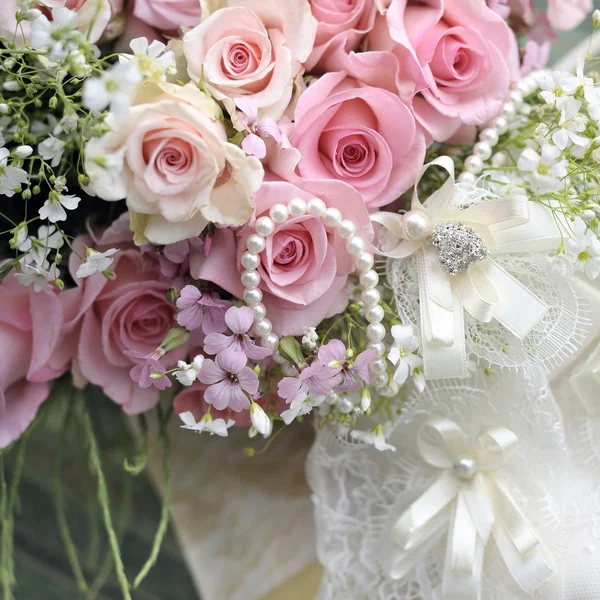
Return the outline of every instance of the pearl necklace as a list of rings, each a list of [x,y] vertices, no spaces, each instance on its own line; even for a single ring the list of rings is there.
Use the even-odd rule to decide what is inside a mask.
[[[273,351],[273,359],[284,367],[290,363],[278,353],[279,337],[274,332],[265,306],[262,302],[263,294],[259,288],[261,277],[257,269],[260,264],[260,253],[266,249],[266,238],[272,236],[277,225],[285,223],[288,219],[309,214],[321,219],[324,225],[345,240],[348,253],[356,258],[356,269],[360,274],[361,297],[365,310],[364,316],[368,324],[366,334],[369,341],[367,348],[374,351],[375,356],[370,365],[373,385],[378,389],[388,385],[385,338],[388,332],[383,324],[384,311],[380,304],[380,293],[377,289],[379,277],[373,266],[375,261],[374,254],[366,249],[366,242],[356,234],[356,226],[351,220],[344,220],[340,211],[334,207],[328,208],[320,198],[312,198],[307,202],[300,198],[294,198],[287,204],[276,204],[269,210],[269,216],[260,217],[255,223],[254,232],[247,238],[246,249],[241,258],[241,263],[245,270],[241,275],[241,281],[244,288],[243,300],[254,312],[253,334],[261,340],[261,345]],[[516,118],[524,102],[524,96],[534,94],[545,71],[536,71],[521,80],[503,107],[502,114],[495,119],[491,126],[482,130],[470,156],[464,161],[464,169],[457,179],[462,183],[475,184],[485,162],[491,159],[493,166],[499,167],[505,165],[507,157],[501,152],[493,154],[493,149],[498,143],[501,135],[507,132],[510,122]],[[431,224],[423,221],[423,215],[410,211],[403,216],[405,229],[410,239],[418,239]]]

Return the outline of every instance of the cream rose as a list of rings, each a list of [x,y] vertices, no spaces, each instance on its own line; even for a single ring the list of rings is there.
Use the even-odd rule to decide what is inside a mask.
[[[184,50],[188,63],[188,72],[193,82],[201,81],[215,98],[223,102],[229,113],[235,112],[234,98],[244,96],[250,97],[259,109],[259,117],[281,118],[291,99],[294,79],[312,51],[317,24],[310,11],[308,0],[288,0],[284,3],[276,3],[263,0],[230,0],[228,7],[218,10],[207,17],[202,23],[184,36]]]
[[[199,235],[209,222],[239,226],[247,222],[253,211],[252,195],[260,188],[264,171],[259,160],[248,156],[238,147],[229,143],[223,125],[216,119],[215,104],[191,84],[182,87],[161,83],[146,84],[137,96],[127,118],[108,122],[112,130],[103,137],[89,143],[86,150],[86,167],[94,193],[106,200],[126,199],[137,243],[169,244]]]

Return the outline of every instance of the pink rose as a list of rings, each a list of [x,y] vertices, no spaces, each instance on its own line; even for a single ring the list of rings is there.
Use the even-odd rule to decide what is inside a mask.
[[[40,6],[45,17],[52,20],[52,13],[50,9],[67,8],[78,13],[77,29],[88,34],[89,29],[89,40],[93,43],[97,42],[102,36],[113,18],[120,13],[123,7],[123,0],[51,0],[43,3],[47,6]],[[11,42],[16,35],[16,42],[20,44],[29,41],[31,26],[31,22],[22,20],[17,28],[16,16],[19,4],[18,0],[1,0],[0,5],[0,35],[6,36]]]
[[[260,254],[261,262],[258,268],[261,278],[260,286],[267,311],[267,317],[273,324],[274,331],[280,335],[300,335],[306,326],[316,326],[325,318],[341,312],[347,304],[347,294],[343,291],[349,275],[353,270],[354,259],[347,253],[344,241],[332,229],[325,227],[320,218],[308,214],[292,218],[275,227],[275,233],[267,239],[266,249]],[[331,181],[303,182],[303,189],[285,181],[266,181],[255,197],[257,218],[268,214],[271,207],[279,203],[286,204],[296,197],[307,201],[315,197],[321,198],[328,207],[338,208],[345,219],[353,221],[357,227],[357,234],[370,243],[372,236],[370,220],[363,201],[356,191],[341,182]],[[236,232],[222,229],[215,231],[212,253],[207,257],[198,252],[191,254],[190,271],[194,278],[212,282],[241,299],[243,291],[239,276],[243,271],[241,260],[247,238],[253,230],[249,226]]]
[[[548,0],[547,16],[552,27],[559,30],[568,30],[573,29],[582,23],[586,16],[594,9],[593,0]]]
[[[199,24],[201,20],[201,9],[200,0],[134,0],[133,15],[137,18],[151,26],[163,32],[171,32],[178,31],[182,28],[192,28]]]
[[[143,389],[130,378],[130,370],[145,361],[125,356],[124,351],[130,351],[144,355],[150,355],[158,348],[168,332],[175,324],[176,308],[166,300],[165,294],[170,285],[160,281],[160,266],[154,254],[143,254],[130,243],[122,245],[111,267],[117,278],[109,281],[101,274],[95,274],[81,281],[76,278],[75,273],[80,263],[75,255],[71,256],[70,271],[79,287],[64,292],[68,304],[66,329],[69,333],[64,344],[75,346],[76,364],[73,368],[80,378],[102,387],[105,394],[122,407],[127,414],[138,414],[151,408],[159,401],[159,391],[153,387]],[[185,347],[167,354],[161,361],[167,367],[173,367],[186,351]],[[76,240],[77,247],[86,254],[81,242],[94,246],[93,241],[87,237]],[[96,244],[96,249],[101,252],[112,246],[116,239],[110,239],[109,245]]]
[[[188,62],[188,72],[194,83],[202,80],[205,86],[217,100],[222,101],[230,114],[235,112],[234,99],[243,96],[251,98],[259,110],[259,120],[268,117],[278,120],[283,114],[291,99],[294,79],[312,50],[316,27],[307,0],[289,0],[279,3],[266,0],[239,0],[230,3],[230,7],[218,10],[206,18],[203,23],[184,36],[184,52]]]
[[[297,167],[298,174],[305,179],[338,179],[354,187],[362,196],[369,209],[389,204],[412,186],[424,159],[426,147],[424,134],[409,108],[394,93],[362,84],[342,73],[330,73],[323,76],[300,97],[295,113],[295,126],[290,136],[290,143],[299,150],[301,157]]]
[[[305,65],[308,71],[315,70],[326,72],[342,70],[345,66],[345,60],[349,52],[358,50],[365,35],[373,26],[376,13],[376,7],[373,0],[310,0],[312,13],[318,22],[317,32],[313,51]]]
[[[19,438],[32,422],[42,402],[46,400],[50,391],[49,381],[58,377],[66,371],[70,357],[66,356],[57,345],[60,339],[63,323],[63,312],[58,294],[49,290],[37,293],[30,287],[23,287],[11,273],[0,285],[0,345],[4,350],[0,368],[0,448],[4,448]]]
[[[132,217],[132,227],[137,235],[136,242],[145,243],[169,244],[200,235],[209,222],[238,226],[247,222],[253,211],[252,196],[260,186],[263,178],[263,166],[257,158],[247,156],[243,150],[228,142],[225,126],[218,120],[217,106],[192,84],[184,86],[149,82],[138,91],[141,98],[123,119],[109,122],[112,131],[101,138],[95,138],[86,146],[86,169],[94,190],[101,198],[112,201],[125,198]]]
[[[392,0],[384,17],[379,15],[372,31],[366,36],[370,52],[354,56],[350,70],[358,77],[369,83],[397,91],[405,100],[418,93],[414,100],[415,115],[436,141],[444,141],[451,137],[461,125],[481,125],[498,114],[509,93],[511,82],[518,78],[519,61],[515,36],[502,17],[482,2],[466,2],[462,0],[433,0],[425,4],[415,4],[402,0]]]

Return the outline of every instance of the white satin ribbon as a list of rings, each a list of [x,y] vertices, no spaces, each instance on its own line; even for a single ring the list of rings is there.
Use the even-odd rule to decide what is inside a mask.
[[[402,216],[396,213],[380,212],[372,215],[372,221],[381,224],[395,240],[396,246],[391,249],[376,251],[385,256],[401,259],[414,254],[416,259],[422,329],[422,348],[425,378],[432,379],[467,376],[467,356],[463,310],[481,322],[498,321],[519,339],[524,339],[549,310],[545,303],[489,257],[470,266],[467,272],[452,277],[446,272],[439,261],[437,249],[426,239],[422,241],[403,239]],[[423,212],[433,225],[445,221],[464,222],[484,241],[491,255],[515,252],[538,252],[557,248],[562,240],[561,232],[550,210],[538,204],[530,202],[526,196],[499,198],[471,205],[461,211],[452,207],[452,200],[457,188],[454,179],[454,165],[451,157],[441,156],[423,167],[417,180],[410,210]],[[439,166],[448,172],[449,176],[442,186],[422,204],[418,196],[418,183],[430,166]],[[461,184],[461,193],[466,193],[465,186]]]
[[[600,413],[600,343],[598,345],[586,361],[570,378],[570,385],[589,415],[596,415]]]
[[[436,481],[400,516],[391,531],[391,538],[400,549],[391,557],[389,573],[392,578],[401,579],[424,560],[426,554],[446,536],[446,552],[443,575],[442,590],[444,600],[479,600],[481,596],[481,580],[484,553],[489,540],[493,539],[506,566],[514,580],[524,591],[531,593],[554,574],[555,568],[548,549],[496,473],[509,461],[519,440],[511,430],[501,427],[487,429],[478,436],[474,444],[469,444],[466,436],[456,423],[444,418],[434,418],[422,425],[417,435],[418,445],[421,456],[428,464],[443,471]],[[466,462],[473,465],[472,473],[465,473],[460,466]]]

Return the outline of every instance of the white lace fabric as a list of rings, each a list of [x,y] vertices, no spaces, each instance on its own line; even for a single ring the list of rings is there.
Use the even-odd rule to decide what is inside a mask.
[[[351,442],[338,430],[326,429],[320,433],[309,457],[309,481],[313,489],[318,537],[318,556],[327,571],[317,600],[442,600],[440,586],[445,556],[445,541],[440,542],[406,578],[396,582],[388,576],[385,566],[388,552],[394,548],[389,542],[389,534],[394,522],[435,480],[439,473],[424,463],[416,449],[416,432],[424,421],[432,417],[444,417],[455,421],[470,437],[475,436],[485,427],[507,427],[516,433],[519,439],[517,451],[503,470],[503,479],[518,504],[557,560],[556,574],[535,593],[539,600],[562,600],[563,574],[560,567],[564,549],[563,513],[565,473],[568,457],[561,417],[543,376],[534,370],[523,373],[503,373],[501,377],[478,376],[468,380],[430,383],[424,393],[408,405],[390,439],[397,447],[397,453],[380,453],[370,447]],[[516,600],[532,597],[516,587],[492,541],[487,543],[485,554],[481,597],[485,600]]]

